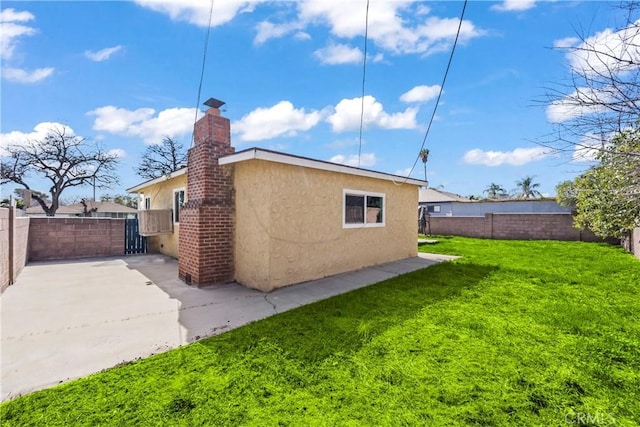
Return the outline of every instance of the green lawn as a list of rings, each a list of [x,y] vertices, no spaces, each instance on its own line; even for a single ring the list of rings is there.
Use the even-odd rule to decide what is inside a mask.
[[[345,425],[413,425],[560,426],[593,425],[636,426],[640,424],[640,262],[618,248],[598,244],[537,241],[497,241],[461,238],[441,238],[439,244],[420,247],[426,251],[462,255],[462,259],[401,276],[369,287],[300,308],[185,347],[17,399],[1,405],[1,426],[20,425]]]

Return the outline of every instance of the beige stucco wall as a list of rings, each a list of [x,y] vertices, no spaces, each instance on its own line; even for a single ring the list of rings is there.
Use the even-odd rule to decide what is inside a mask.
[[[173,191],[179,189],[184,189],[186,195],[187,179],[187,174],[168,179],[159,183],[146,187],[140,191],[146,197],[150,197],[150,209],[173,209]],[[172,234],[167,234],[155,236],[150,236],[147,238],[148,252],[153,253],[162,253],[177,258],[178,256],[178,243],[179,223],[174,223]],[[145,207],[141,202],[138,206]]]
[[[418,187],[410,184],[398,185],[388,181],[257,160],[238,162],[235,169],[236,231],[235,238],[236,280],[247,286],[267,291],[284,286],[417,255],[416,232],[416,209],[418,202]],[[385,193],[385,227],[343,228],[343,189]]]

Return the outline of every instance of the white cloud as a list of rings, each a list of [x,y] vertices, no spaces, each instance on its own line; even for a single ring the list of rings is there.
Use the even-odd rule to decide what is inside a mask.
[[[116,157],[117,158],[122,158],[126,157],[126,153],[123,149],[117,148],[116,149],[112,149],[107,152],[108,155],[111,155]]]
[[[356,47],[353,48],[343,44],[337,44],[331,43],[326,47],[319,49],[314,52],[314,56],[320,60],[324,64],[328,64],[332,65],[339,64],[362,63],[364,55],[360,49]]]
[[[577,89],[572,93],[550,103],[547,107],[546,112],[547,120],[552,123],[562,123],[579,117],[604,111],[607,109],[605,105],[612,99],[606,87],[599,90],[593,88],[583,87]]]
[[[108,59],[115,53],[122,49],[121,44],[116,46],[102,49],[98,51],[90,51],[88,50],[84,52],[85,56],[89,59],[96,62],[100,62],[104,61]]]
[[[625,72],[637,67],[640,56],[640,33],[637,28],[640,24],[640,19],[633,24],[620,31],[614,31],[610,29],[606,29],[586,39],[578,46],[568,52],[566,56],[572,69],[587,75],[596,75],[602,73],[606,75],[610,73],[616,74]]]
[[[440,89],[440,85],[425,86],[427,85],[419,85],[411,89],[400,96],[400,101],[407,103],[414,103],[425,102],[435,98],[438,96]]]
[[[572,162],[595,162],[597,159],[597,155],[601,152],[603,147],[603,143],[602,138],[597,136],[598,135],[590,134],[585,136],[580,143],[575,145],[572,157]]]
[[[360,161],[358,161],[358,154],[347,155],[347,156],[340,154],[331,157],[329,161],[335,163],[343,164],[348,166],[365,167],[369,167],[373,166],[377,163],[377,159],[375,153],[361,153]]]
[[[3,59],[8,59],[12,57],[18,37],[29,36],[36,33],[35,29],[26,25],[18,24],[18,22],[27,22],[34,19],[34,15],[27,11],[19,12],[11,8],[0,11],[0,22],[2,29],[0,32],[0,57]]]
[[[309,40],[311,39],[311,35],[306,32],[302,31],[300,31],[295,33],[294,38],[298,40]]]
[[[129,110],[109,105],[109,106],[100,107],[86,114],[96,116],[94,122],[93,129],[97,131],[103,131],[118,135],[142,138],[148,144],[158,143],[164,137],[177,137],[192,133],[196,109],[192,108],[171,108],[161,111],[154,117],[155,110],[151,108],[141,108],[134,110]]]
[[[403,112],[399,112],[390,114],[384,111],[383,105],[370,95],[365,95],[364,100],[363,128],[376,127],[387,129],[412,129],[417,127],[416,116],[418,109],[410,107]],[[360,122],[362,107],[362,98],[345,99],[341,100],[335,107],[333,113],[326,118],[327,122],[331,124],[333,132],[340,132],[358,130],[360,126]]]
[[[34,28],[21,24],[35,19],[34,15],[26,11],[19,12],[11,8],[0,11],[0,59],[5,60],[12,59],[16,45],[20,37],[33,35],[37,32]],[[29,84],[38,82],[52,75],[54,68],[50,67],[39,68],[32,71],[5,65],[2,68],[1,72],[4,79],[11,82]]]
[[[554,41],[553,46],[555,48],[559,49],[575,47],[580,41],[580,39],[576,37],[568,37],[560,39]]]
[[[32,71],[28,71],[23,69],[7,67],[2,69],[2,78],[12,82],[19,83],[29,84],[33,83],[37,83],[53,74],[55,68],[51,67],[39,68]]]
[[[254,43],[258,45],[262,44],[268,40],[274,38],[279,38],[289,33],[303,28],[299,23],[295,22],[282,25],[277,25],[267,21],[263,21],[258,24],[256,28],[257,33],[254,39]],[[309,34],[302,32],[298,32],[295,38],[301,39],[310,38]]]
[[[281,101],[275,105],[267,108],[261,107],[252,111],[231,125],[231,131],[240,135],[240,141],[256,141],[270,139],[280,136],[294,136],[300,131],[306,131],[317,125],[322,116],[321,112],[315,110],[307,113],[304,108],[296,109],[290,101]]]
[[[424,20],[424,14],[430,11],[422,6],[413,7],[415,1],[378,1],[370,3],[368,34],[370,40],[381,49],[397,54],[419,53],[427,54],[448,49],[452,43],[457,31],[459,19],[455,18],[448,19],[431,16]],[[329,27],[332,35],[338,38],[348,39],[363,36],[365,31],[365,9],[362,2],[334,0],[304,0],[295,3],[297,7],[297,16],[294,21],[277,24],[270,23],[269,28],[273,37],[281,37],[293,31],[312,25],[324,25]],[[469,21],[463,21],[459,40],[464,41],[484,35],[483,31],[478,29]],[[259,32],[261,42],[267,41],[266,32]]]
[[[22,145],[30,141],[39,141],[44,139],[51,131],[56,129],[63,130],[66,135],[71,136],[75,135],[73,129],[68,126],[55,122],[41,122],[35,126],[32,132],[26,133],[19,131],[14,131],[6,133],[0,133],[0,157],[7,154],[5,150],[8,146],[17,145]]]
[[[375,63],[381,62],[384,60],[384,56],[382,53],[378,53],[372,57],[371,60],[371,61]]]
[[[189,23],[204,27],[208,26],[209,22],[210,2],[202,0],[134,0],[138,5],[168,15],[172,20],[179,21],[185,21]],[[237,14],[242,13],[252,12],[256,4],[266,0],[253,0],[249,1],[231,0],[216,0],[213,6],[212,22],[212,26],[218,26],[231,21]]]
[[[550,154],[547,149],[540,147],[532,148],[517,148],[512,151],[484,151],[480,149],[474,149],[465,153],[463,157],[463,162],[469,164],[485,165],[491,167],[505,165],[520,166],[535,161],[541,160]]]
[[[491,9],[493,10],[505,12],[514,11],[522,11],[530,9],[535,7],[536,0],[506,0],[500,4],[492,6]]]

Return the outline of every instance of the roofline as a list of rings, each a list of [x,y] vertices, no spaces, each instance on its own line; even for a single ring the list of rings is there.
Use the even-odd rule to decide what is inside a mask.
[[[179,176],[184,175],[187,171],[187,166],[177,170],[163,176],[149,180],[130,188],[125,190],[129,193],[136,193],[140,190],[147,187]]]
[[[232,154],[222,157],[217,162],[222,165],[235,163],[250,160],[262,160],[328,171],[386,180],[395,182],[404,183],[420,186],[426,186],[428,182],[416,179],[350,166],[298,156],[254,147]]]

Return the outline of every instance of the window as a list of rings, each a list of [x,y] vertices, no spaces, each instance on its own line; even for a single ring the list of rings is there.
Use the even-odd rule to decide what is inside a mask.
[[[427,207],[427,211],[430,213],[439,213],[441,212],[441,208],[440,205],[432,205]]]
[[[144,202],[143,207],[144,205],[144,210],[150,210],[151,206],[151,202],[150,197],[144,197]]]
[[[185,189],[175,189],[173,195],[174,193],[173,208],[173,213],[174,223],[179,223],[180,209],[184,206],[185,200]]]
[[[347,228],[354,227],[377,227],[384,226],[385,211],[384,200],[386,195],[379,193],[372,193],[353,190],[343,190],[343,227]]]

